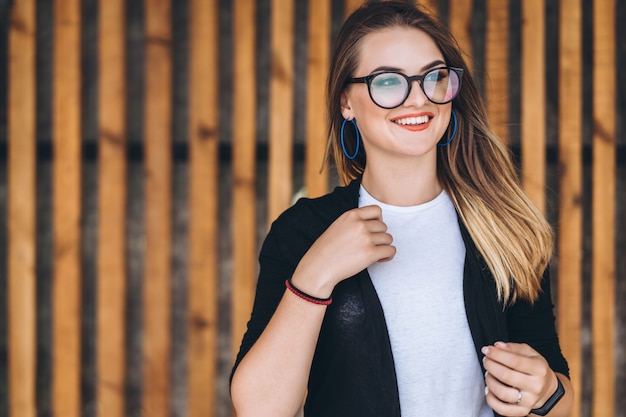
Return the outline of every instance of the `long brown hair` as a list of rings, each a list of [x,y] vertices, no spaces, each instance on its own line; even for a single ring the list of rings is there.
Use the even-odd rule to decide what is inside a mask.
[[[340,106],[341,96],[358,65],[360,43],[364,36],[375,31],[392,27],[407,27],[419,29],[429,35],[438,46],[447,65],[464,69],[461,93],[451,102],[457,116],[457,134],[449,146],[439,147],[437,157],[437,175],[442,185],[452,198],[458,213],[494,277],[499,297],[505,304],[514,303],[517,297],[533,302],[540,292],[540,281],[552,255],[554,240],[552,229],[541,212],[523,192],[508,149],[491,130],[488,122],[485,105],[463,57],[458,44],[449,31],[437,18],[424,9],[403,2],[385,1],[365,4],[349,17],[340,30],[333,50],[327,88],[328,128],[327,160],[335,163],[341,182],[347,183],[363,174],[366,162],[365,150],[361,148],[355,159],[346,158],[341,147],[339,133],[343,119]],[[353,144],[354,137],[345,141]]]

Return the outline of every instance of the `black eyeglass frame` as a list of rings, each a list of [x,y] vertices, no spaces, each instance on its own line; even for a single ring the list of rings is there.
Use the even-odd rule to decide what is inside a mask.
[[[373,103],[382,108],[387,109],[393,109],[402,105],[406,100],[410,94],[412,89],[413,81],[417,81],[424,94],[428,100],[435,104],[441,105],[446,104],[454,100],[460,91],[462,84],[462,78],[464,70],[462,68],[447,66],[434,68],[422,75],[409,76],[399,71],[389,70],[378,72],[362,77],[351,78],[346,82],[351,83],[363,83],[367,84],[369,95]],[[382,74],[386,74],[391,73],[400,75],[406,79],[408,87],[404,97],[398,105],[391,107],[385,107],[376,102],[372,96],[371,83],[374,78]],[[423,81],[430,73],[444,69],[446,69],[456,73],[459,79],[459,85],[456,93],[451,99],[443,102],[437,102],[431,99],[425,91],[423,85]]]

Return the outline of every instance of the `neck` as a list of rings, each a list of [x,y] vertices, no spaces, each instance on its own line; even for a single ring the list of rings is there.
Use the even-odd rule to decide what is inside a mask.
[[[414,160],[404,164],[378,164],[368,161],[363,174],[362,184],[371,196],[384,203],[397,206],[415,206],[433,200],[442,192],[442,187],[437,177],[436,159],[431,162],[418,163]]]

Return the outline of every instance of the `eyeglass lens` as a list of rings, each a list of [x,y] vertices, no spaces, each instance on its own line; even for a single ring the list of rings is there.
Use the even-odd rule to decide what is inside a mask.
[[[370,94],[374,102],[380,106],[386,108],[393,108],[402,104],[408,96],[410,87],[410,81],[406,75],[399,73],[395,73],[387,72],[378,74],[372,78],[370,85]],[[440,68],[431,71],[424,75],[420,83],[423,91],[429,100],[437,104],[443,104],[452,100],[456,95],[459,89],[460,82],[458,74],[454,71],[444,68]]]

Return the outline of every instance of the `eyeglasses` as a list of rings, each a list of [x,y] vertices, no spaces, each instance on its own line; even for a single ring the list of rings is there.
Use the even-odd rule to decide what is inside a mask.
[[[411,92],[412,82],[417,80],[427,99],[436,104],[445,104],[453,100],[460,90],[463,69],[452,67],[439,67],[431,70],[423,75],[408,76],[398,71],[388,71],[376,73],[363,77],[349,79],[348,83],[363,83],[367,84],[370,97],[375,104],[384,109],[392,109],[402,105]]]

